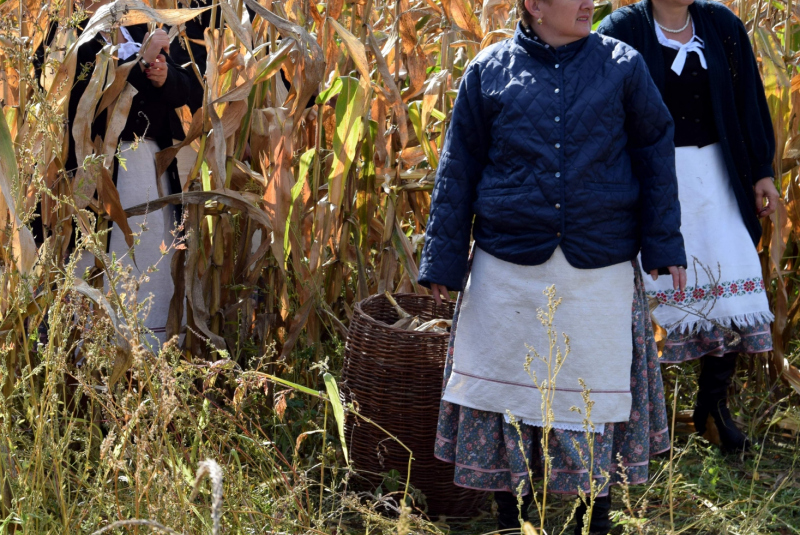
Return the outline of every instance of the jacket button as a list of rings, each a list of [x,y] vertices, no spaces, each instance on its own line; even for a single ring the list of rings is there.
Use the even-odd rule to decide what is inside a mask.
[[[561,237],[561,233],[559,231],[558,233],[557,231],[556,236],[560,238]]]
[[[692,76],[696,76],[698,75],[697,71],[692,71]]]
[[[556,178],[560,178],[561,174],[560,172],[556,172],[555,175]]]
[[[561,66],[559,64],[555,64],[555,69],[557,69]]]
[[[694,96],[695,99],[699,99],[700,97],[700,95],[696,94]]]
[[[554,120],[556,121],[554,122],[560,122],[560,117],[558,116],[556,116]]]
[[[561,207],[560,203],[556,203],[555,206],[555,207],[558,211]]]
[[[146,104],[144,100],[140,100],[139,103],[140,106],[145,106],[145,104]]]
[[[700,119],[698,118],[696,118],[695,121],[695,123],[700,123]]]
[[[561,91],[560,90],[559,88],[555,88],[554,92],[557,94]]]
[[[560,149],[561,147],[560,143],[556,143],[555,146],[556,149]]]

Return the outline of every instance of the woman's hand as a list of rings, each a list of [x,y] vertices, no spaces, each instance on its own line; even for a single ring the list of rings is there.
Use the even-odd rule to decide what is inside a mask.
[[[149,67],[144,71],[147,77],[155,87],[162,87],[167,79],[168,73],[168,68],[165,56],[160,54],[159,54],[154,62],[151,62]]]
[[[143,43],[147,43],[146,47],[143,46],[140,52],[143,59],[148,63],[153,63],[162,51],[169,54],[169,38],[167,33],[161,29],[157,29],[151,36],[149,32],[144,37]]]
[[[759,218],[766,217],[772,214],[777,208],[780,201],[780,193],[776,190],[773,177],[766,177],[761,179],[756,183],[754,188],[756,199],[756,209]],[[763,205],[765,197],[767,200],[767,206]]]
[[[437,305],[442,305],[442,296],[445,302],[449,302],[450,299],[447,287],[443,285],[435,284],[431,284],[431,291],[434,299]]]
[[[687,283],[687,276],[685,268],[678,266],[669,266],[668,269],[672,277],[673,283],[673,289],[684,291]],[[651,270],[650,272],[651,276],[654,281],[658,279],[658,270]]]

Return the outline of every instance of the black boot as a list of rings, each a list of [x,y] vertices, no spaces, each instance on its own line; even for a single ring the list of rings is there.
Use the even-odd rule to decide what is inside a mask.
[[[498,530],[509,530],[514,529],[518,534],[521,528],[519,520],[520,512],[517,495],[510,492],[495,492],[494,497],[497,504],[498,514]],[[522,497],[522,505],[521,516],[523,521],[529,520],[528,510],[533,498],[532,492]]]
[[[727,397],[736,365],[737,353],[728,353],[721,357],[707,356],[702,357],[702,368],[698,381],[698,395],[693,417],[696,432],[702,436],[706,430],[706,424],[708,416],[712,416],[718,429],[722,451],[726,453],[737,453],[749,450],[751,443],[748,437],[738,429],[732,419],[728,408]]]
[[[590,535],[607,535],[611,529],[610,511],[611,507],[611,499],[610,495],[595,498],[590,520],[589,531]],[[582,535],[584,526],[585,515],[588,509],[586,503],[581,503],[578,507],[575,514],[576,524],[574,531],[574,535]]]

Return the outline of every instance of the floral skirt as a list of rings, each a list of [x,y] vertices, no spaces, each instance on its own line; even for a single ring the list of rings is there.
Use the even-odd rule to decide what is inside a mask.
[[[670,446],[667,417],[660,366],[641,275],[637,268],[635,278],[636,289],[632,310],[633,357],[631,372],[632,410],[629,422],[606,424],[602,433],[594,433],[594,446],[591,452],[588,433],[554,429],[550,431],[548,448],[551,468],[547,491],[564,494],[578,494],[579,489],[589,493],[589,477],[595,478],[601,486],[600,496],[608,495],[610,485],[621,483],[624,477],[630,485],[647,481],[650,456],[669,450]],[[463,407],[443,400],[440,406],[435,453],[437,458],[455,465],[454,483],[458,486],[488,491],[505,491],[516,492],[522,483],[523,495],[531,492],[530,475],[537,479],[543,476],[543,455],[541,441],[541,428],[519,423],[519,431],[500,414]],[[453,351],[460,305],[460,297],[454,318],[445,373],[444,384],[448,381],[453,365]]]
[[[732,324],[730,328],[714,327],[709,330],[702,330],[693,334],[682,333],[675,331],[667,336],[660,360],[664,363],[680,363],[700,358],[707,355],[718,357],[730,352],[753,354],[770,351],[773,347],[770,324],[766,322],[760,322],[752,326],[738,327]]]

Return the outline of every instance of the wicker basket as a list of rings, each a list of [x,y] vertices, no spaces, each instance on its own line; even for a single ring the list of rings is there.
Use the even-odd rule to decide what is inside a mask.
[[[390,327],[400,317],[384,295],[376,295],[356,304],[347,339],[343,372],[343,392],[348,401],[357,402],[360,413],[374,421],[396,436],[413,451],[414,460],[411,471],[411,484],[425,494],[428,514],[432,516],[443,515],[458,517],[474,517],[487,494],[453,485],[454,466],[433,457],[443,375],[449,339],[449,334],[408,331]],[[407,472],[408,452],[376,427],[348,415],[346,434],[355,467],[376,487],[381,481],[381,475],[393,469],[398,471],[404,480]],[[403,309],[425,321],[437,318],[451,318],[454,311],[452,303],[437,306],[431,297],[409,294],[401,294],[393,296]]]

